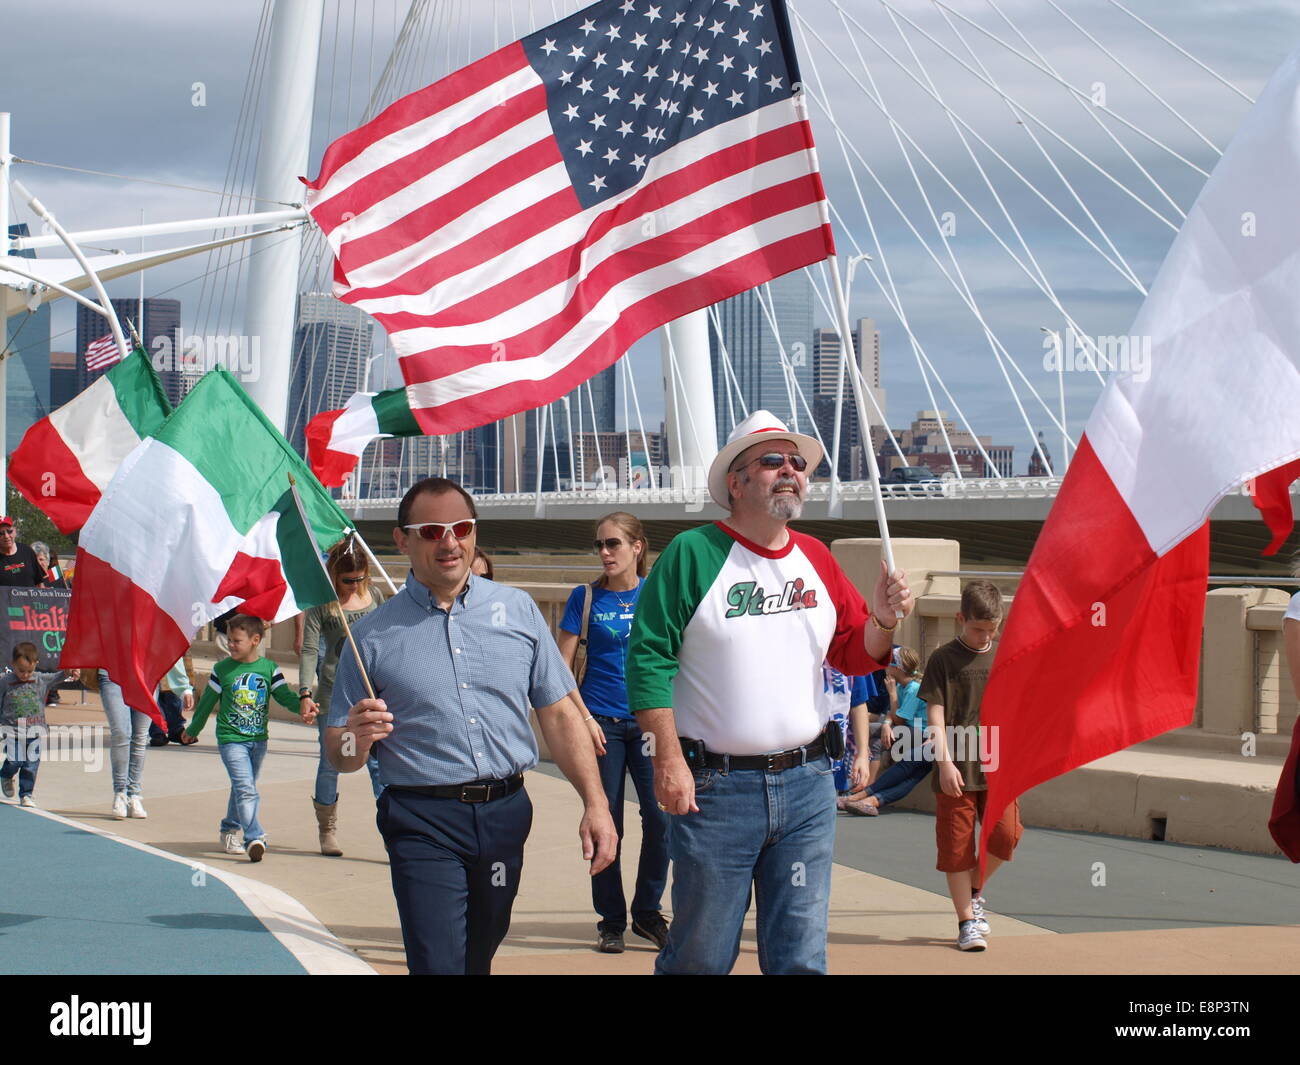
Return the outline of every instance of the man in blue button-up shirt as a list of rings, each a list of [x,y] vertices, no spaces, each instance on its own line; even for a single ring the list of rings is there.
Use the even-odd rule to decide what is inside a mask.
[[[369,698],[355,655],[340,657],[325,739],[330,759],[341,772],[359,770],[376,742],[382,792],[377,821],[386,844],[410,972],[415,973],[485,973],[508,928],[533,810],[521,777],[538,762],[538,750],[527,712],[533,705],[553,759],[582,796],[586,808],[578,830],[593,876],[612,862],[618,842],[583,715],[569,696],[576,686],[537,607],[527,593],[469,574],[477,540],[473,500],[455,482],[433,477],[413,485],[400,504],[395,540],[412,564],[404,589],[352,628],[375,698]]]

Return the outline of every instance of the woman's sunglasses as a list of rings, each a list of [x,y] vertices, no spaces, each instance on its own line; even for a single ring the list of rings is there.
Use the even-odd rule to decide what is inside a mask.
[[[476,519],[467,519],[451,523],[430,522],[410,525],[402,527],[407,531],[415,532],[423,539],[429,541],[439,541],[445,538],[449,530],[454,537],[462,540],[470,536],[476,526]]]
[[[609,538],[607,539],[598,539],[593,542],[594,550],[598,553],[603,550],[615,551],[626,542],[619,538]]]
[[[340,578],[340,583],[348,585],[356,585],[364,583],[368,580],[368,576],[362,576],[360,577],[346,577]]]

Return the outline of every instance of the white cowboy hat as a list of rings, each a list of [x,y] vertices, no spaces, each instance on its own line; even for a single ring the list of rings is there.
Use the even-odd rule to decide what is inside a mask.
[[[808,464],[808,475],[820,464],[824,454],[823,447],[816,439],[787,429],[786,425],[766,410],[757,410],[734,428],[726,444],[718,452],[709,469],[708,486],[711,497],[724,509],[730,509],[727,486],[727,475],[736,458],[747,449],[757,444],[783,440],[795,443]]]

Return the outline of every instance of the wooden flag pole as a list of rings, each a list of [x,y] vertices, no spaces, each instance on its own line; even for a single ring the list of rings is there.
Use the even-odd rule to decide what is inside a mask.
[[[292,494],[301,520],[307,533],[313,552],[332,590],[334,587],[311,525],[296,487],[296,481],[292,473],[288,473],[288,478]],[[373,700],[377,697],[356,644],[346,617],[346,612],[340,608],[339,612],[348,642],[352,650],[369,697]]]
[[[396,595],[400,591],[359,532],[354,527],[349,534],[361,545],[364,552],[372,564],[377,568],[387,584],[392,595]]]

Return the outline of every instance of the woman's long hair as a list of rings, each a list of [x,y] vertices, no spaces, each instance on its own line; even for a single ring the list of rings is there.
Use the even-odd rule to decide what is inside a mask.
[[[355,542],[352,536],[348,534],[327,553],[326,568],[338,598],[330,604],[331,612],[337,616],[342,612],[338,602],[344,597],[344,590],[339,586],[342,575],[357,572],[364,572],[365,578],[357,591],[369,597],[371,591],[371,583],[369,569],[369,560]]]

